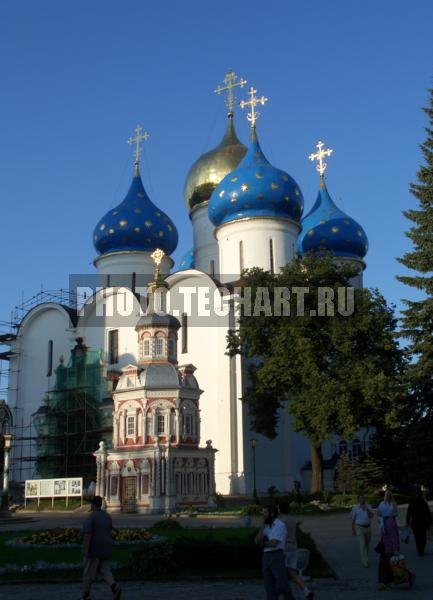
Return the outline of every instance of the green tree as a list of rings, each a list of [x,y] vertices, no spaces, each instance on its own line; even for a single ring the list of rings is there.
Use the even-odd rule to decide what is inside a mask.
[[[337,433],[348,439],[361,426],[375,426],[378,420],[390,427],[397,426],[404,395],[400,378],[403,360],[395,336],[396,321],[392,310],[378,291],[354,290],[354,313],[347,315],[341,314],[336,310],[333,316],[320,314],[317,301],[323,297],[323,287],[337,299],[339,289],[345,289],[357,270],[347,265],[336,265],[331,256],[306,255],[303,259],[294,260],[276,275],[257,268],[243,273],[244,286],[251,289],[254,307],[258,308],[256,297],[268,295],[273,308],[281,290],[308,287],[308,292],[304,292],[304,313],[301,317],[298,308],[300,293],[290,295],[286,308],[290,307],[290,316],[279,317],[264,309],[258,314],[254,309],[249,317],[245,305],[241,306],[241,314],[239,328],[228,333],[229,354],[241,353],[250,359],[248,370],[250,384],[245,394],[254,430],[272,439],[276,436],[280,408],[285,404],[293,417],[294,430],[304,433],[310,443],[312,467],[312,492],[323,491],[322,443]]]
[[[349,455],[345,452],[339,458],[336,468],[336,475],[334,484],[337,491],[345,494],[349,492],[359,494],[374,491],[384,483],[384,474],[383,469],[379,462],[369,456],[362,456],[357,460],[353,461]]]
[[[407,235],[413,244],[413,248],[399,259],[401,263],[416,274],[398,276],[397,279],[418,291],[420,296],[419,300],[404,300],[406,308],[403,312],[402,333],[408,340],[407,352],[411,359],[407,367],[407,377],[410,388],[412,405],[407,432],[412,442],[408,444],[407,461],[407,469],[413,476],[415,480],[422,477],[423,481],[433,484],[433,465],[430,460],[420,468],[419,457],[433,447],[433,88],[430,92],[429,104],[425,111],[429,120],[426,130],[427,138],[421,145],[424,163],[417,172],[417,182],[410,184],[410,191],[417,201],[417,206],[404,212],[405,217],[412,223]]]

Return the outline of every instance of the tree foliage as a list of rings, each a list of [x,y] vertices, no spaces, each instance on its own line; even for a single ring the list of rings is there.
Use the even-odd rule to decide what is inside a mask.
[[[244,273],[244,285],[251,288],[254,299],[258,290],[268,288],[272,307],[281,288],[309,287],[304,296],[304,314],[300,315],[297,309],[299,294],[290,294],[290,316],[280,317],[263,313],[257,316],[247,316],[243,310],[238,330],[229,332],[228,347],[231,354],[240,353],[251,359],[248,370],[250,385],[245,395],[254,430],[271,438],[276,436],[280,408],[284,403],[293,417],[294,429],[305,434],[313,448],[320,452],[321,443],[337,433],[348,439],[361,426],[374,426],[379,421],[389,427],[397,426],[405,394],[401,379],[403,359],[395,337],[396,321],[392,310],[377,290],[354,290],[354,312],[349,315],[340,314],[336,308],[333,316],[317,316],[318,300],[323,294],[320,288],[329,288],[336,299],[340,288],[345,288],[357,270],[347,265],[336,265],[331,256],[306,255],[303,259],[295,259],[277,275],[258,269],[253,269]],[[312,453],[314,486],[320,489],[321,483],[314,475],[315,461]]]
[[[339,458],[336,469],[336,475],[334,485],[336,490],[344,494],[349,493],[355,493],[357,494],[375,491],[384,484],[384,472],[380,463],[373,458],[365,455],[356,461],[352,461],[349,455],[345,452]]]
[[[427,139],[420,145],[424,161],[417,174],[417,181],[410,186],[410,190],[417,202],[417,206],[404,212],[411,225],[407,234],[413,245],[412,250],[399,259],[404,266],[417,273],[399,276],[399,280],[418,291],[420,298],[416,300],[404,300],[406,308],[403,312],[402,333],[408,340],[407,354],[411,359],[407,366],[407,377],[411,394],[411,407],[407,432],[411,442],[407,447],[406,460],[406,467],[417,481],[433,484],[433,465],[431,461],[425,462],[422,458],[433,446],[433,88],[430,92],[429,104],[425,111],[429,120],[426,130]]]
[[[405,211],[405,216],[413,223],[407,234],[413,245],[413,249],[399,259],[402,264],[419,274],[399,276],[400,281],[420,291],[423,298],[417,301],[405,300],[406,308],[403,312],[404,316],[402,332],[409,340],[408,352],[415,359],[408,367],[408,373],[415,402],[421,416],[428,414],[433,416],[433,90],[430,90],[430,106],[425,110],[430,120],[430,124],[426,129],[428,139],[420,146],[426,163],[418,171],[418,182],[411,184],[410,189],[418,202],[418,207]]]

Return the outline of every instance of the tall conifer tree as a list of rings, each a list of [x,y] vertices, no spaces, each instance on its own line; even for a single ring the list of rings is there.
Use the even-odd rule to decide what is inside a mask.
[[[418,274],[399,276],[398,280],[419,290],[423,297],[419,300],[405,300],[406,308],[403,312],[403,333],[409,340],[408,348],[412,361],[408,367],[408,375],[418,417],[429,417],[433,419],[433,88],[430,92],[429,107],[424,109],[429,118],[429,124],[426,128],[427,138],[421,147],[425,163],[420,168],[417,174],[417,182],[411,184],[410,190],[418,202],[418,206],[403,213],[413,223],[407,234],[413,244],[413,249],[398,260],[403,264]]]
[[[406,308],[403,312],[403,327],[402,332],[409,340],[407,351],[411,359],[407,366],[407,377],[411,392],[411,409],[407,431],[407,450],[405,454],[406,472],[411,473],[411,477],[414,482],[433,485],[433,465],[431,459],[433,451],[433,88],[430,92],[429,105],[425,110],[430,122],[426,128],[427,138],[421,146],[424,162],[417,174],[417,182],[411,184],[410,190],[417,200],[418,206],[403,213],[413,223],[407,234],[413,244],[413,249],[401,258],[400,262],[418,274],[397,277],[400,281],[419,290],[422,296],[420,300],[405,300]]]

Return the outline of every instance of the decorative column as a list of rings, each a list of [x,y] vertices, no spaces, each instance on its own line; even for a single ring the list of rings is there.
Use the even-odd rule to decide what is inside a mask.
[[[125,420],[123,411],[122,410],[119,414],[119,431],[120,429],[118,444],[121,440],[123,444],[125,440]]]
[[[0,512],[4,514],[9,514],[9,455],[12,443],[12,434],[4,434],[3,436],[4,444],[3,448],[4,452],[4,461],[3,482],[3,486]]]
[[[95,495],[103,497],[105,489],[105,469],[107,454],[105,444],[102,440],[99,444],[99,449],[93,453],[96,459],[97,474],[96,483]]]
[[[170,449],[168,446],[165,461],[165,492],[166,496],[171,496],[172,494],[172,487],[171,474],[172,468],[171,470],[172,459],[170,456]]]
[[[113,449],[115,449],[118,447],[119,435],[119,419],[116,415],[113,421]]]
[[[208,465],[209,487],[209,494],[212,498],[212,501],[215,494],[215,452],[217,451],[212,448],[212,440],[206,440],[206,447],[208,450]]]
[[[177,408],[175,408],[175,443],[178,444],[179,444],[180,438],[180,420],[179,409]]]

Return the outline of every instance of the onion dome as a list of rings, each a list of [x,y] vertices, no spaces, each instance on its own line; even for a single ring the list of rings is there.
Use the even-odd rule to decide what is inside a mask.
[[[179,269],[177,270],[181,271],[195,268],[194,251],[192,247],[182,258],[179,265]]]
[[[253,128],[252,141],[247,153],[237,168],[223,178],[212,194],[208,207],[210,219],[215,226],[245,218],[258,218],[262,217],[281,218],[299,222],[303,209],[303,197],[299,187],[293,178],[285,172],[271,165],[264,155],[259,144],[255,130]]]
[[[178,232],[172,220],[150,200],[144,188],[137,164],[136,171],[129,190],[123,201],[117,206],[106,213],[95,227],[93,238],[95,248],[99,254],[105,254],[113,252],[130,251],[142,251],[151,252],[160,247],[169,256],[176,248],[178,241]]]
[[[220,181],[237,166],[245,154],[247,149],[239,140],[236,134],[233,121],[233,112],[228,112],[228,125],[223,139],[217,147],[199,157],[197,161],[193,164],[187,176],[184,187],[184,194],[185,202],[189,212],[196,206],[208,201],[213,191]]]
[[[302,220],[302,231],[298,238],[298,251],[302,255],[308,252],[329,251],[336,256],[363,260],[368,250],[368,239],[362,227],[354,220],[336,206],[329,194],[322,176],[319,192],[315,203],[311,210]]]

